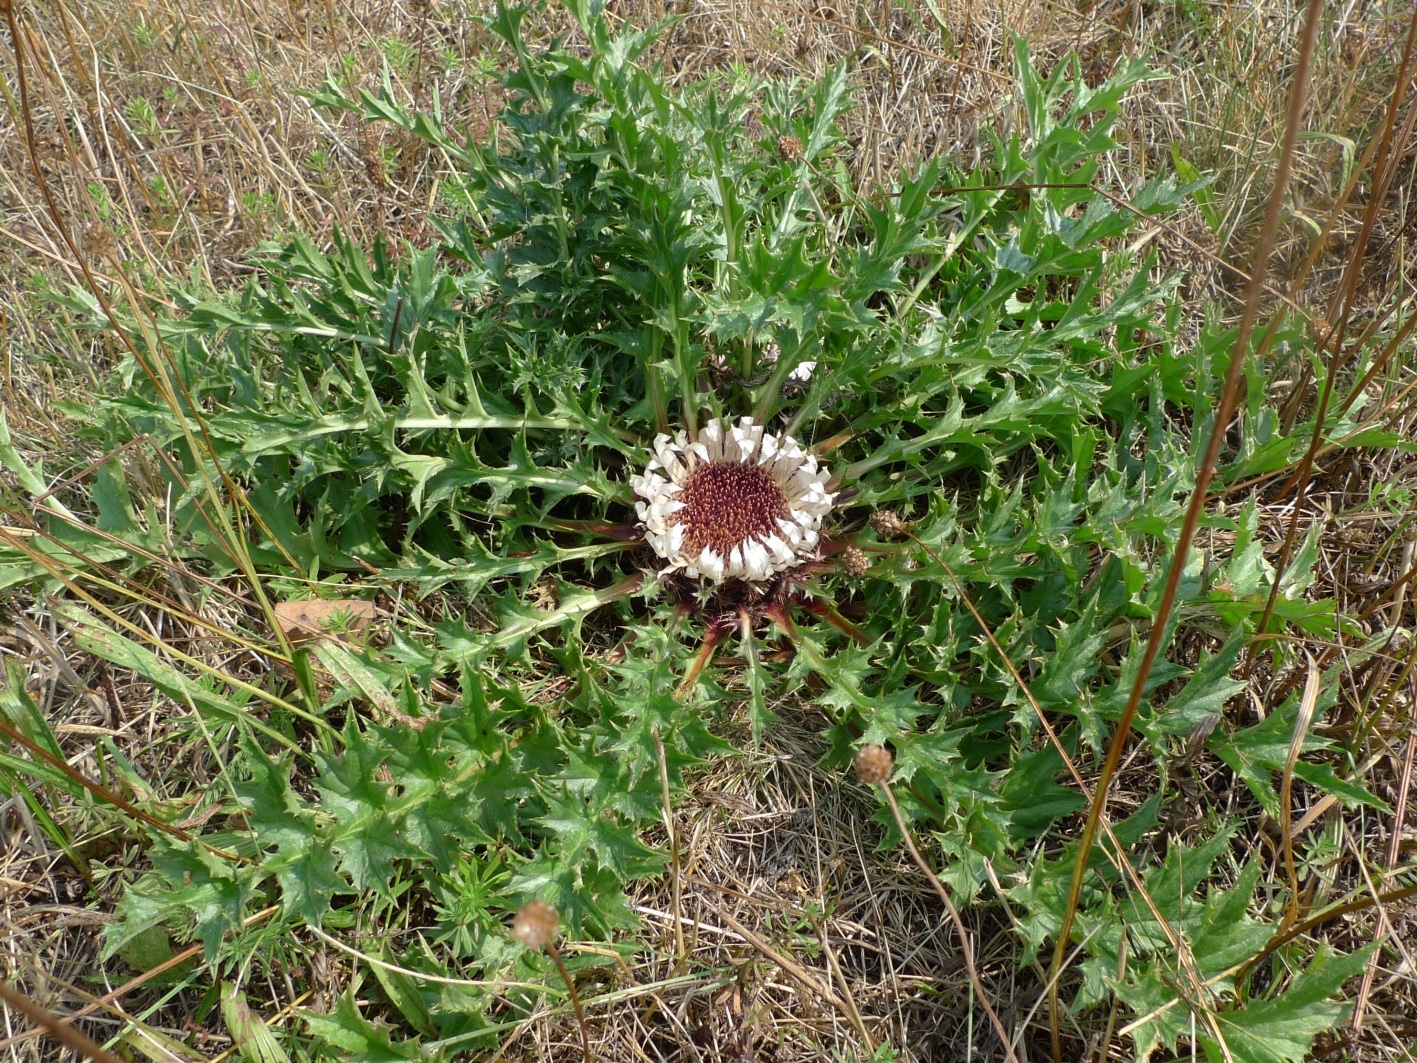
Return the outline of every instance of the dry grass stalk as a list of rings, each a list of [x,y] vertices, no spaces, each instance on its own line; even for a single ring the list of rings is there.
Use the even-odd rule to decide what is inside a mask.
[[[1263,284],[1279,222],[1284,193],[1288,183],[1304,109],[1310,65],[1320,20],[1321,0],[1310,0],[1290,98],[1290,111],[1269,202],[1254,255],[1246,301],[1210,435],[1196,475],[1195,482],[1142,661],[1124,709],[1112,735],[1082,833],[1077,858],[1050,969],[1050,1032],[1055,1063],[1063,1061],[1059,1027],[1058,981],[1078,909],[1089,857],[1107,801],[1108,792],[1122,756],[1150,674],[1158,655],[1195,531],[1207,502],[1208,487],[1218,461],[1224,426],[1228,425],[1239,400],[1239,385],[1249,354],[1249,340],[1259,316]]]
[[[1281,822],[1280,826],[1285,870],[1288,877],[1290,892],[1288,921],[1298,921],[1300,909],[1300,890],[1295,864],[1293,848],[1292,803],[1293,774],[1314,716],[1320,689],[1321,675],[1313,659],[1309,656],[1305,684],[1281,778],[1280,801]]]
[[[123,1063],[120,1059],[84,1034],[39,1006],[31,999],[0,980],[0,998],[8,1008],[12,1008],[46,1031],[51,1038],[72,1051],[78,1052],[95,1063]]]

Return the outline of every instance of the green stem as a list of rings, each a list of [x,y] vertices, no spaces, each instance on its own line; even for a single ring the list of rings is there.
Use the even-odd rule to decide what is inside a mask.
[[[569,431],[585,428],[582,423],[570,418],[548,417],[528,417],[515,415],[452,416],[414,417],[395,419],[393,425],[396,430],[406,431],[507,430],[535,429]],[[247,456],[258,456],[297,443],[337,434],[368,432],[374,427],[373,421],[365,416],[327,420],[315,427],[257,438],[247,445]],[[621,437],[629,441],[634,437],[628,432]]]
[[[663,342],[663,332],[651,325],[649,331],[650,348],[646,374],[649,398],[654,409],[659,432],[670,433],[667,402],[662,371],[658,364]]]
[[[688,323],[682,319],[682,309],[680,297],[676,294],[673,307],[673,317],[675,329],[675,345],[674,360],[679,382],[684,427],[691,439],[698,435],[696,391],[688,364],[689,330]]]

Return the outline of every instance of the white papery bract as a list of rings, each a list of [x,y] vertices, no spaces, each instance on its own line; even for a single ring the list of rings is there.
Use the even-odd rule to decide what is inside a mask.
[[[826,490],[828,472],[790,436],[777,436],[745,417],[735,426],[725,419],[711,419],[691,442],[686,432],[658,435],[653,444],[654,456],[643,474],[632,478],[639,520],[643,523],[647,542],[666,563],[660,574],[676,572],[717,583],[732,579],[761,582],[816,557],[821,525],[836,496]]]

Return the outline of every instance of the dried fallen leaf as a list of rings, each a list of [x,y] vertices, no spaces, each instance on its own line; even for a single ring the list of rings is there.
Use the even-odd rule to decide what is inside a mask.
[[[347,642],[363,636],[379,613],[374,602],[356,599],[323,600],[312,599],[277,603],[274,607],[275,616],[287,640],[295,645],[333,636]]]

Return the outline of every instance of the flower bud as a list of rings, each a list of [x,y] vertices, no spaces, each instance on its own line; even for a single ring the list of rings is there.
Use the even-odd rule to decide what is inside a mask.
[[[848,575],[854,578],[860,578],[866,575],[870,568],[870,560],[867,554],[857,546],[848,546],[841,555],[841,568]]]
[[[893,770],[894,763],[892,754],[883,746],[872,744],[861,747],[855,755],[853,762],[854,770],[861,781],[869,785],[881,785],[888,781]]]
[[[904,538],[909,534],[907,524],[894,510],[878,510],[871,515],[870,523],[882,540],[894,540]]]
[[[524,905],[516,914],[513,920],[511,931],[513,937],[532,950],[540,950],[553,941],[556,935],[558,923],[558,913],[552,905],[540,900],[533,900]]]

